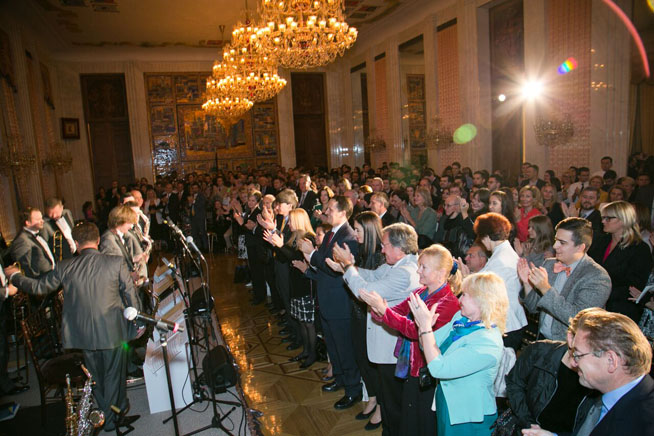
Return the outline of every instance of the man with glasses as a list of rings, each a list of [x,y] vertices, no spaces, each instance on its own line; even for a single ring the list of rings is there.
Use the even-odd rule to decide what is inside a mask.
[[[654,435],[654,382],[648,373],[652,362],[652,347],[637,325],[627,316],[602,310],[592,310],[580,317],[570,351],[573,360],[572,364],[579,374],[579,382],[582,386],[599,391],[602,396],[587,396],[578,407],[573,433],[575,436],[644,435]],[[522,431],[527,436],[548,436],[553,434],[533,424],[531,429]]]
[[[572,217],[560,222],[556,227],[555,243],[553,247],[557,257],[547,259],[540,268],[522,258],[518,261],[518,274],[523,285],[522,302],[531,313],[540,313],[539,334],[548,339],[565,341],[568,320],[576,315],[580,310],[591,307],[604,307],[611,291],[611,281],[607,272],[591,258],[586,253],[592,242],[593,232],[590,222],[582,218]]]

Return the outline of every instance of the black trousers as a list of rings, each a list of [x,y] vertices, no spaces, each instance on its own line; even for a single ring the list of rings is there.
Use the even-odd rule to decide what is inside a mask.
[[[276,260],[275,259],[274,264],[276,282],[276,286],[282,302],[285,313],[284,318],[287,324],[287,328],[290,332],[290,335],[294,338],[297,343],[300,339],[299,323],[291,316],[290,305],[290,277],[289,279],[290,272],[289,268],[291,268],[290,264],[283,263]]]
[[[339,384],[345,387],[345,395],[350,396],[356,396],[362,393],[361,376],[354,355],[354,351],[352,341],[350,319],[346,319],[328,320],[321,316],[321,320],[323,331],[328,353],[332,364],[335,381]]]
[[[14,383],[9,377],[7,369],[8,366],[9,350],[6,327],[7,318],[6,314],[9,305],[3,305],[0,302],[0,395],[5,394],[15,387]],[[0,290],[0,292],[4,292],[4,290]]]
[[[104,350],[83,350],[85,364],[92,376],[95,383],[93,389],[93,393],[101,410],[104,412],[105,420],[111,428],[116,418],[116,414],[112,411],[111,406],[114,405],[122,410],[127,406],[126,387],[126,373],[128,353],[122,346],[117,348]]]
[[[419,382],[419,378],[409,376],[403,387],[402,399],[401,427],[403,435],[430,436],[436,435],[437,430],[436,423],[436,413],[430,409],[434,400],[435,388],[435,380],[431,387],[424,389],[420,388]]]
[[[383,436],[405,436],[401,431],[402,413],[402,405],[404,381],[394,376],[396,364],[377,364],[380,383],[379,396],[379,400],[381,407]]]
[[[251,245],[252,246],[246,246],[248,257],[248,263],[250,271],[255,301],[264,301],[266,298],[266,283],[264,270],[261,266],[259,260],[259,247]]]
[[[358,318],[353,315],[351,321],[352,339],[354,350],[354,356],[361,375],[365,383],[367,392],[369,397],[377,397],[379,388],[379,378],[375,364],[370,362],[367,355],[367,343],[366,338],[367,326],[367,322],[366,318]]]

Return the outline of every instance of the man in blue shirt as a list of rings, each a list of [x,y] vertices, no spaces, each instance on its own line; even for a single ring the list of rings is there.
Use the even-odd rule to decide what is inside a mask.
[[[579,375],[580,385],[599,391],[603,395],[594,397],[586,397],[579,406],[573,436],[646,435],[654,435],[654,381],[649,375],[652,359],[652,348],[643,334],[632,320],[624,315],[600,310],[590,312],[580,318],[577,331],[570,351]],[[553,434],[533,425],[533,429],[523,430],[523,435],[544,436]]]

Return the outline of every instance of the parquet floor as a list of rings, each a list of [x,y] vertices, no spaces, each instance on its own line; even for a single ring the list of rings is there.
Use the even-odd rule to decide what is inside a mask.
[[[210,285],[216,304],[216,310],[223,333],[240,368],[243,388],[251,408],[261,411],[264,415],[260,420],[264,435],[297,436],[328,436],[381,435],[381,429],[370,431],[363,430],[367,421],[357,421],[353,417],[363,409],[363,402],[346,411],[338,411],[332,406],[343,394],[343,390],[333,393],[322,392],[321,370],[326,367],[326,363],[318,362],[305,370],[299,368],[299,363],[287,361],[300,351],[286,351],[286,343],[281,343],[277,321],[262,304],[253,308],[250,304],[250,291],[242,284],[233,284],[233,273],[237,261],[234,255],[215,254],[208,257],[211,280]]]

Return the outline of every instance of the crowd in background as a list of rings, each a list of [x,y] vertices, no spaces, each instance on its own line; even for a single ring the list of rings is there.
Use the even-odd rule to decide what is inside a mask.
[[[385,434],[488,434],[497,417],[495,375],[506,376],[509,410],[497,421],[503,429],[511,422],[519,429],[537,425],[560,433],[579,428],[574,413],[592,388],[606,393],[594,383],[576,383],[581,366],[575,336],[580,328],[586,345],[594,321],[603,326],[614,325],[642,347],[641,339],[629,323],[636,323],[648,338],[654,337],[654,294],[641,295],[654,281],[652,270],[654,179],[654,157],[637,154],[630,157],[627,174],[616,174],[610,155],[600,159],[601,170],[591,174],[589,168],[572,166],[559,175],[524,161],[518,178],[512,181],[499,171],[474,170],[452,162],[440,175],[431,169],[384,163],[380,168],[343,166],[333,169],[284,168],[166,176],[151,184],[143,178],[139,183],[99,189],[94,202],[84,204],[84,218],[103,227],[109,213],[128,192],[140,191],[143,211],[151,220],[150,236],[165,248],[168,236],[164,220],[177,222],[202,250],[233,252],[242,260],[235,278],[252,288],[252,305],[266,304],[272,315],[277,315],[289,350],[303,349],[293,360],[308,369],[318,358],[324,341],[331,364],[324,378],[326,392],[345,388],[345,395],[333,406],[344,410],[361,400],[363,379],[370,400],[356,419],[368,420],[367,430],[383,426]],[[548,387],[537,395],[527,381],[540,360],[546,359],[562,388]],[[503,366],[508,348],[519,354],[515,368]],[[596,358],[613,347],[592,350]],[[533,324],[535,337],[527,336],[528,324]],[[553,341],[526,345],[535,338]],[[540,397],[551,394],[549,403]]]

